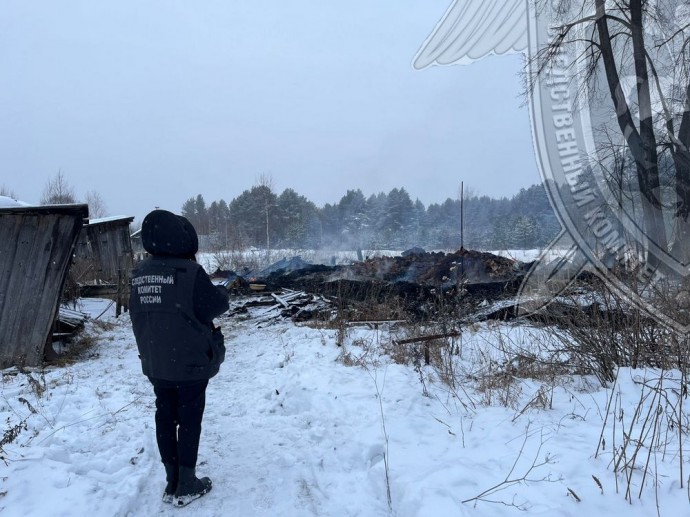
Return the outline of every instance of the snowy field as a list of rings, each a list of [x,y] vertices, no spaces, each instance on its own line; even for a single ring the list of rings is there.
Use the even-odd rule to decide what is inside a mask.
[[[464,333],[458,341],[458,368],[468,381],[452,389],[440,381],[440,373],[432,366],[399,365],[380,350],[393,336],[383,329],[350,328],[342,347],[336,346],[336,331],[296,325],[286,319],[263,327],[257,324],[260,307],[242,319],[221,317],[228,347],[227,360],[209,386],[197,473],[213,478],[213,491],[182,510],[160,502],[165,479],[155,444],[153,392],[141,372],[128,316],[115,319],[112,306],[100,319],[108,325],[88,323],[94,344],[77,363],[23,373],[11,369],[3,371],[0,410],[4,428],[0,485],[0,514],[4,516],[151,516],[155,515],[234,516],[395,516],[400,517],[541,515],[574,517],[620,515],[634,517],[690,515],[687,475],[690,467],[676,446],[650,455],[643,449],[637,462],[653,464],[653,476],[632,470],[630,502],[625,499],[627,479],[612,472],[612,450],[619,428],[628,425],[641,396],[640,381],[658,376],[658,372],[621,370],[612,406],[608,404],[611,392],[601,389],[592,378],[562,378],[546,391],[537,380],[519,379],[509,389],[475,384],[510,346],[537,347],[539,336],[524,328],[486,324]],[[82,309],[98,316],[107,305],[91,299]]]
[[[305,261],[312,264],[336,265],[347,265],[359,260],[359,253],[355,250],[350,251],[286,249],[269,250],[252,248],[248,250],[236,251],[201,252],[197,254],[197,260],[210,274],[217,269],[232,270],[238,270],[240,265],[246,265],[251,269],[259,269],[281,260],[299,256]],[[490,250],[486,252],[520,261],[527,262],[534,261],[545,252],[540,249],[532,249],[528,250]],[[374,250],[362,249],[361,254],[362,259],[375,258],[386,256],[391,257],[401,255],[402,251],[392,250]],[[551,249],[543,258],[548,262],[562,256],[566,250]],[[458,250],[425,250],[429,252],[437,252],[452,253]]]

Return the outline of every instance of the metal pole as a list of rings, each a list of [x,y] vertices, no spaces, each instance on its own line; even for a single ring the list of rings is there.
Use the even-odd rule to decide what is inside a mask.
[[[464,182],[461,181],[461,189],[460,210],[460,214],[461,236],[460,234],[461,240],[461,251],[464,246]]]
[[[461,242],[461,253],[463,253],[464,249],[464,182],[461,181],[461,193],[460,208]],[[461,254],[460,262],[460,278],[462,282],[464,279],[464,258]]]

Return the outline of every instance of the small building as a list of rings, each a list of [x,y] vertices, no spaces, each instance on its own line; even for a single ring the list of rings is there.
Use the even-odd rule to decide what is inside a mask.
[[[61,296],[78,237],[88,212],[88,206],[84,204],[29,206],[18,203],[14,206],[0,202],[0,369],[14,365],[37,366],[42,362],[46,346],[51,344],[52,331],[59,309]]]
[[[143,247],[142,238],[142,232],[140,227],[139,229],[132,233],[130,237],[134,258],[135,263],[144,259],[147,255]]]
[[[130,225],[134,218],[130,216],[114,216],[90,220],[81,230],[75,252],[75,260],[72,269],[72,277],[80,287],[82,296],[103,296],[114,297],[118,303],[117,313],[119,316],[120,306],[127,308],[128,288],[133,261],[132,244],[130,238]]]

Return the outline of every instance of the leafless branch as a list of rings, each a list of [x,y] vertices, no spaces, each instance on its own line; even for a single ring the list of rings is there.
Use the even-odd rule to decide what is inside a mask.
[[[541,461],[539,460],[542,448],[545,442],[542,432],[539,446],[529,467],[521,474],[513,475],[518,463],[524,452],[525,446],[530,435],[528,426],[526,430],[524,439],[517,456],[509,472],[501,482],[485,490],[476,496],[462,501],[462,503],[466,503],[476,501],[490,502],[495,503],[500,501],[487,500],[487,497],[517,484],[523,484],[537,482],[552,482],[557,481],[551,479],[550,474],[538,479],[529,478],[530,474],[537,469],[552,462],[548,454]],[[516,506],[518,505],[501,502],[510,506]]]

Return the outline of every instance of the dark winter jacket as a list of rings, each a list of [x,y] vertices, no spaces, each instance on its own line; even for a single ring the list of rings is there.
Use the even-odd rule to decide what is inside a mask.
[[[184,218],[163,210],[155,210],[146,216],[142,224],[142,240],[144,249],[152,255],[140,263],[133,272],[130,300],[130,315],[144,374],[153,379],[181,382],[208,379],[215,375],[224,359],[225,351],[222,334],[213,328],[213,320],[228,309],[228,296],[225,289],[213,285],[202,267],[193,260],[198,248],[198,237],[192,225]]]

